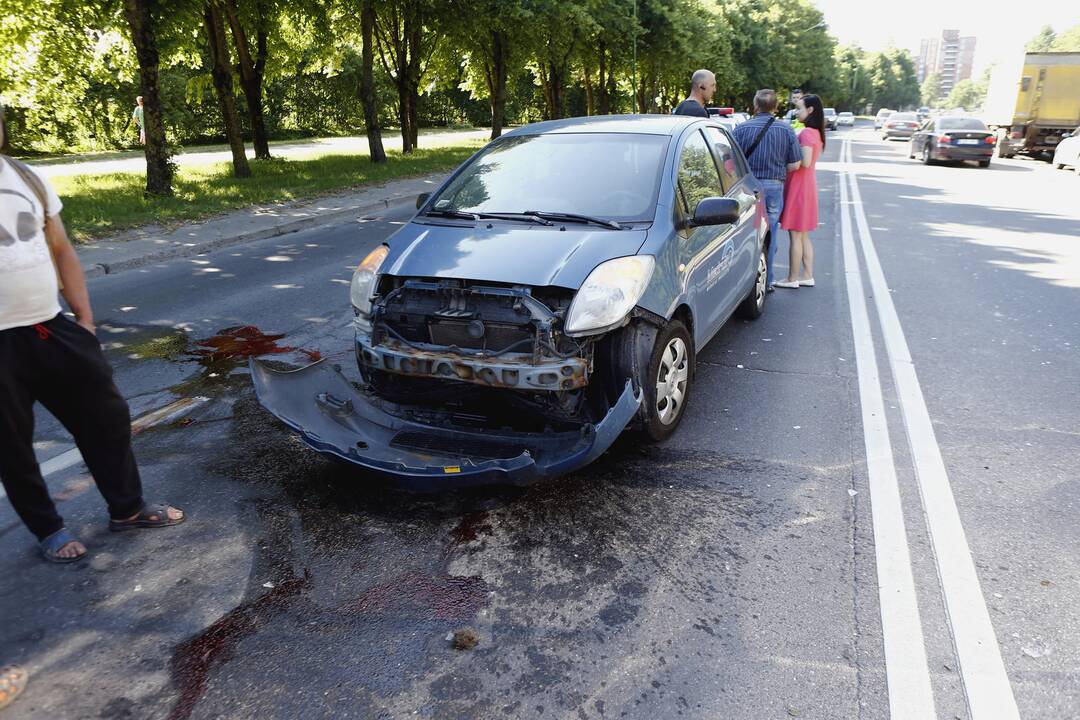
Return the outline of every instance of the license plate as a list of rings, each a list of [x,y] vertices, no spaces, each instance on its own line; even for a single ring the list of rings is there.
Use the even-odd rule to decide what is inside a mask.
[[[981,141],[974,139],[962,139],[958,141],[958,144],[967,145],[978,145]]]

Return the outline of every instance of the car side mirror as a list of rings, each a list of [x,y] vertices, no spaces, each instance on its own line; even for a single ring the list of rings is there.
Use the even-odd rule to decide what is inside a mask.
[[[741,214],[738,202],[732,198],[720,197],[708,197],[701,200],[695,208],[693,217],[689,224],[690,227],[725,225],[737,222]]]
[[[426,192],[418,194],[416,201],[416,209],[419,209],[423,207],[431,197],[431,193]]]

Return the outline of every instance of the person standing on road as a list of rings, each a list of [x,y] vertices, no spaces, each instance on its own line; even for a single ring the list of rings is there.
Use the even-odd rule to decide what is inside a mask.
[[[144,111],[144,101],[142,96],[137,96],[136,100],[136,104],[131,117],[135,122],[139,132],[139,143],[145,145],[146,141]]]
[[[703,68],[693,72],[690,95],[673,110],[672,115],[683,115],[696,116],[708,118],[707,104],[711,102],[716,90],[716,84],[715,75],[710,71]]]
[[[818,195],[815,170],[817,162],[826,144],[826,131],[822,104],[818,95],[806,94],[797,101],[797,116],[805,126],[798,136],[802,157],[799,169],[792,173],[785,189],[784,207],[781,219],[781,227],[790,233],[790,257],[788,278],[784,281],[777,282],[775,286],[786,288],[811,287],[815,285],[813,273],[813,247],[808,233],[816,229],[818,222]]]
[[[770,229],[770,240],[767,256],[767,289],[772,292],[774,281],[773,263],[780,237],[780,219],[784,201],[784,186],[788,173],[797,169],[800,165],[802,157],[797,139],[791,127],[785,123],[776,121],[775,113],[778,101],[776,91],[769,89],[760,89],[754,97],[754,117],[736,127],[732,133],[747,158],[750,169],[764,187],[764,197]]]
[[[84,274],[60,217],[62,203],[48,183],[29,167],[0,153],[0,311],[0,480],[15,511],[35,536],[46,559],[55,562],[72,562],[86,555],[87,550],[65,527],[42,478],[33,447],[34,402],[39,400],[71,433],[108,507],[110,531],[169,526],[184,521],[184,513],[167,505],[145,505],[137,464],[132,451],[129,407],[112,380],[112,371],[98,342]],[[75,316],[74,322],[63,316],[57,297],[60,290]],[[0,152],[6,149],[8,140],[0,106]]]

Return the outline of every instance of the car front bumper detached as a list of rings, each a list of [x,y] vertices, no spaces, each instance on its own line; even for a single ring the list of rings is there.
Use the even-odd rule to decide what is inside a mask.
[[[451,415],[410,417],[410,409],[387,403],[356,388],[337,367],[324,360],[297,370],[278,371],[253,358],[250,367],[257,398],[264,408],[296,432],[307,445],[319,452],[394,478],[403,486],[423,490],[501,483],[525,484],[562,475],[589,464],[607,450],[639,410],[643,396],[628,381],[623,392],[598,424],[583,423],[576,431],[526,433],[456,426]]]

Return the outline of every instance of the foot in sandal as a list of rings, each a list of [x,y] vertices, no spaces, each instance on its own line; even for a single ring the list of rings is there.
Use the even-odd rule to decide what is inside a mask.
[[[123,519],[110,519],[109,530],[116,532],[139,528],[165,527],[180,524],[186,519],[183,511],[165,504],[146,505],[145,507],[133,516]]]

